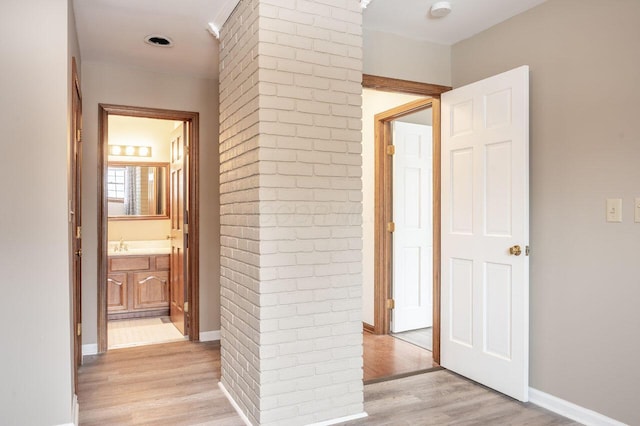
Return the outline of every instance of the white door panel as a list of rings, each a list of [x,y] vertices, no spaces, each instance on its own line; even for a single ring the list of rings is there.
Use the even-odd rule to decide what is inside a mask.
[[[528,244],[528,155],[529,131],[528,66],[513,70],[442,94],[442,188],[441,363],[445,367],[522,401],[528,400],[528,258],[525,252]],[[509,248],[518,244],[523,252],[520,256],[511,255]]]
[[[395,121],[393,125],[393,141],[396,150],[393,160],[393,214],[395,225],[393,237],[393,276],[392,285],[395,307],[392,312],[391,331],[398,332],[432,326],[432,312],[433,308],[432,285],[433,238],[432,231],[432,127]]]

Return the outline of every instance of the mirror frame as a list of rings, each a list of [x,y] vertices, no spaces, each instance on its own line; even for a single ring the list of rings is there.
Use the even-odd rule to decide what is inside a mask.
[[[107,170],[109,166],[136,166],[159,167],[163,167],[165,171],[165,197],[166,203],[165,210],[165,214],[161,215],[124,215],[110,216],[107,208],[107,221],[114,221],[137,220],[166,220],[170,219],[170,191],[169,162],[138,162],[116,161],[107,161]]]

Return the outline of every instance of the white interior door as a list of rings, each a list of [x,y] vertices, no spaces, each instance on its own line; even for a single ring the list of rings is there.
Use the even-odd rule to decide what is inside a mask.
[[[442,180],[441,365],[521,401],[528,401],[529,286],[528,277],[528,216],[529,68],[525,66],[442,94]],[[509,250],[518,245],[522,254]]]
[[[432,326],[432,268],[433,252],[432,217],[432,126],[393,121],[393,143],[395,147],[395,153],[393,157],[393,219],[395,223],[395,230],[393,234],[393,261],[392,290],[395,307],[392,311],[391,332],[399,332]]]

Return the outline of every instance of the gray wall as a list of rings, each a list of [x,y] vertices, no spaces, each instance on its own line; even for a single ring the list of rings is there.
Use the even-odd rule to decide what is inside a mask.
[[[451,82],[451,47],[430,42],[406,38],[398,35],[363,29],[363,72],[367,74],[449,86]]]
[[[637,395],[640,378],[638,364],[640,317],[640,261],[640,223],[633,223],[633,199],[640,196],[640,85],[638,81],[640,66],[640,3],[636,0],[550,0],[538,7],[453,46],[452,55],[453,85],[457,87],[524,64],[531,65],[531,298],[530,383],[532,387],[630,424],[640,424]],[[605,198],[623,198],[623,223],[605,223]]]
[[[0,311],[2,346],[0,353],[0,425],[48,425],[72,422],[72,349],[67,208],[67,154],[71,56],[76,45],[73,26],[69,21],[68,0],[0,1],[0,38],[5,41],[0,47],[0,126],[3,130],[2,153],[0,157],[0,194],[3,204],[0,222],[0,269],[2,276],[3,307]]]
[[[127,66],[85,61],[82,67],[84,140],[83,163],[83,263],[83,292],[82,296],[84,344],[97,343],[97,195],[98,175],[97,164],[98,124],[98,103],[104,103],[200,112],[200,332],[220,330],[220,293],[219,278],[220,274],[219,199],[218,122],[218,82],[214,80],[162,74]]]

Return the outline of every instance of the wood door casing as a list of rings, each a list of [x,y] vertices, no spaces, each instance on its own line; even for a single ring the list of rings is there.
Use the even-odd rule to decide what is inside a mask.
[[[76,60],[72,57],[72,93],[71,136],[69,154],[70,189],[69,194],[69,215],[70,223],[69,227],[70,247],[70,260],[72,288],[72,295],[74,349],[74,385],[77,390],[77,369],[82,363],[82,311],[81,296],[82,226],[81,196],[82,190],[82,98]]]
[[[186,321],[188,326],[186,330],[191,341],[199,341],[199,189],[200,185],[199,170],[199,113],[195,112],[109,104],[99,104],[99,132],[98,167],[101,183],[98,187],[98,272],[97,282],[98,290],[97,298],[98,352],[105,353],[108,347],[107,324],[108,319],[106,278],[108,273],[107,244],[107,203],[105,183],[107,168],[108,123],[110,115],[151,118],[186,122],[187,128],[189,147],[185,176],[188,184],[185,188],[185,222],[189,223],[188,248],[185,255],[184,266],[188,286],[185,290],[188,294],[186,298],[189,302],[189,310]]]
[[[171,150],[170,175],[170,199],[171,245],[170,270],[171,274],[170,307],[170,313],[171,321],[181,333],[185,335],[185,272],[184,267],[185,245],[184,218],[185,176],[184,172],[185,160],[185,130],[184,123],[175,129],[171,136],[170,146]]]
[[[374,254],[375,258],[374,289],[374,334],[388,334],[390,330],[390,309],[386,303],[391,295],[392,265],[392,247],[391,234],[386,226],[392,221],[392,186],[391,177],[392,161],[386,147],[391,143],[391,122],[396,119],[427,108],[432,107],[433,124],[433,143],[432,147],[433,167],[433,223],[433,265],[433,359],[438,364],[440,360],[440,100],[435,98],[428,98],[414,101],[375,115],[375,161],[376,165],[375,184],[375,220],[374,224],[375,244]]]

